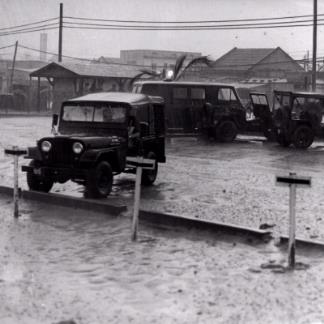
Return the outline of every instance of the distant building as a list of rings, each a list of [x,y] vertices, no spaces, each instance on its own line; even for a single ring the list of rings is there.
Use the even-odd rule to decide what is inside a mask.
[[[304,72],[303,67],[295,60],[279,47],[275,48],[239,48],[235,47],[214,62],[213,66],[213,70],[218,73],[224,74],[241,76],[245,78],[255,77],[274,78],[286,78],[287,73],[296,72]]]
[[[136,50],[120,50],[120,62],[132,65],[137,65],[143,68],[150,68],[154,70],[166,68],[173,67],[177,59],[178,58],[183,55],[186,55],[185,63],[193,59],[201,56],[201,53],[197,52],[168,51],[164,50],[156,50],[138,49]]]
[[[24,110],[28,110],[30,106],[34,99],[33,90],[37,88],[36,82],[30,81],[30,75],[34,70],[42,67],[47,64],[46,62],[31,60],[16,60],[14,70],[12,70],[12,60],[0,60],[0,94],[8,94],[10,91],[13,97],[13,103],[8,107],[4,107],[7,109]],[[40,86],[42,89],[47,87],[47,82],[42,82]],[[11,85],[11,77],[12,79],[12,88]]]
[[[60,63],[52,62],[30,74],[30,78],[39,78],[37,79],[46,78],[52,86],[53,92],[53,103],[52,108],[53,112],[58,112],[63,101],[89,93],[104,91],[126,91],[129,87],[129,81],[140,72],[134,67],[122,65],[74,63]],[[38,110],[42,109],[38,102]]]

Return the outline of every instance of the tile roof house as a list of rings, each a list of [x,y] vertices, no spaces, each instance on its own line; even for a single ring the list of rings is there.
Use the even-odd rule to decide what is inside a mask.
[[[239,48],[235,47],[215,61],[213,65],[213,70],[216,72],[220,72],[223,74],[240,75],[246,77],[266,77],[270,78],[273,77],[284,78],[288,72],[304,72],[304,70],[300,64],[279,47],[275,48]]]
[[[295,60],[279,47],[275,48],[239,48],[235,47],[216,60],[208,67],[199,64],[195,65],[187,71],[185,73],[185,80],[192,80],[217,81],[221,80],[239,81],[252,78],[273,79],[287,79],[290,74],[300,74],[305,73],[305,71],[298,61]]]

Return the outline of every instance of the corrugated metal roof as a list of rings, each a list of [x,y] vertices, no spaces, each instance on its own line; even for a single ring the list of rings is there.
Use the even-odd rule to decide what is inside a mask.
[[[62,68],[70,72],[75,75],[85,77],[112,77],[127,78],[131,78],[138,74],[139,70],[134,67],[126,65],[114,64],[102,64],[94,63],[96,64],[86,63],[69,63],[71,62],[63,63],[59,63],[53,62],[31,73],[31,76],[50,77],[53,72],[53,68],[62,69]]]
[[[217,60],[214,64],[214,68],[223,68],[239,70],[243,70],[243,71],[247,70],[262,60],[276,50],[276,48],[235,48],[230,51]]]

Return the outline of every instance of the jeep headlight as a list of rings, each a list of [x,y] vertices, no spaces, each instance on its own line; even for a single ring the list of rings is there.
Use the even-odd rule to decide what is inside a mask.
[[[75,154],[79,154],[83,151],[84,147],[82,143],[78,142],[75,142],[72,147],[73,151]]]
[[[41,145],[41,149],[42,151],[47,153],[48,152],[51,150],[52,146],[52,145],[48,140],[47,142],[46,140],[42,142]]]

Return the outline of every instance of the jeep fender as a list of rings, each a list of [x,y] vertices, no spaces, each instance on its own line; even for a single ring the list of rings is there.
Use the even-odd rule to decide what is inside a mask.
[[[38,147],[36,146],[34,147],[28,147],[27,151],[27,155],[23,158],[30,159],[41,161],[42,159],[42,155]]]
[[[100,149],[92,149],[94,150],[89,150],[84,153],[80,159],[80,162],[83,162],[89,164],[93,166],[97,164],[98,162],[103,161],[108,161],[111,166],[114,172],[120,172],[125,168],[126,158],[126,157],[121,154],[120,150],[116,149],[108,149],[104,150]]]

